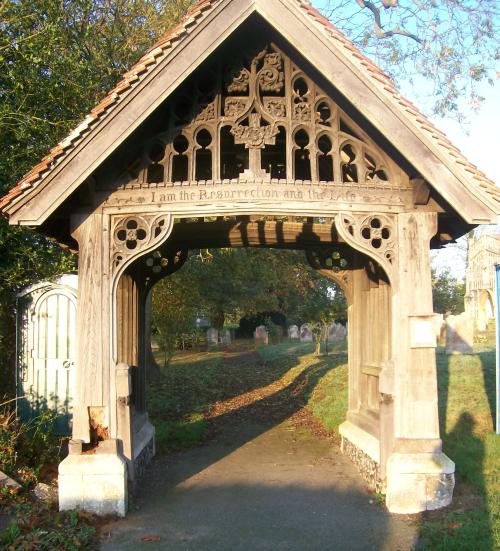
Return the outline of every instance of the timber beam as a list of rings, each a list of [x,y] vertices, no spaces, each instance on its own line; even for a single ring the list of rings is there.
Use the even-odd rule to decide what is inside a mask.
[[[181,222],[175,224],[168,242],[178,247],[191,249],[225,247],[264,247],[298,249],[305,249],[315,246],[326,246],[343,242],[337,232],[334,223],[324,223],[276,221],[261,220],[257,221],[245,220],[217,220],[213,222]]]

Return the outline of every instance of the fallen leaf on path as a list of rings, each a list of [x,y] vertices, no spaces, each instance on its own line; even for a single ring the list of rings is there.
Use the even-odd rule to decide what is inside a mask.
[[[149,535],[151,536],[144,536],[142,539],[142,541],[147,542],[156,542],[161,541],[161,537],[159,536],[155,536]]]

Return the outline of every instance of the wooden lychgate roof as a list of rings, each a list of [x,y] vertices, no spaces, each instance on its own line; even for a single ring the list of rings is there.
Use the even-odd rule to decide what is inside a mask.
[[[311,62],[318,72],[340,92],[365,119],[387,139],[461,218],[465,224],[495,223],[500,209],[500,189],[461,154],[459,150],[411,103],[398,92],[390,78],[362,53],[306,0],[202,0],[192,7],[180,24],[166,34],[126,73],[121,81],[87,116],[81,123],[9,191],[0,201],[0,211],[14,224],[37,226],[43,225],[56,209],[152,114],[193,71],[251,16],[258,14],[295,49]]]

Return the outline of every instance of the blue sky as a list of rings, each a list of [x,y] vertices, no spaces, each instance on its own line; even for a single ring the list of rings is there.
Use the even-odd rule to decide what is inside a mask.
[[[449,139],[458,147],[469,160],[475,164],[491,179],[500,186],[500,83],[498,77],[494,86],[484,83],[480,88],[479,92],[485,99],[478,111],[474,111],[464,103],[462,111],[468,121],[462,124],[451,118],[431,117],[434,124],[448,135]],[[438,269],[444,269],[449,268],[456,277],[462,278],[465,271],[465,257],[463,243],[457,247],[449,246],[433,255],[433,262]],[[402,86],[401,92],[424,111],[426,106],[422,104],[422,99],[412,93],[412,89]],[[317,0],[312,2],[319,10],[326,4],[328,0]]]

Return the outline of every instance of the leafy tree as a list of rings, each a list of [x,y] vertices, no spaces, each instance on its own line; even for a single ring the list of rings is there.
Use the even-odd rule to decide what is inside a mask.
[[[44,0],[7,0],[0,3],[0,196],[4,193],[54,145],[69,132],[116,82],[121,75],[161,33],[183,14],[191,2],[187,0],[174,0],[159,2],[148,0],[78,0],[66,1]],[[14,346],[14,292],[22,286],[75,269],[75,257],[30,230],[9,227],[5,221],[0,218],[0,393],[11,391],[14,378],[11,374]]]
[[[433,269],[432,276],[433,300],[433,306],[435,312],[444,314],[449,313],[454,314],[458,314],[464,311],[464,306],[465,284],[450,274],[449,269],[438,273]]]
[[[175,350],[178,339],[182,336],[193,332],[195,320],[198,314],[199,300],[198,289],[187,273],[184,278],[174,277],[169,277],[162,280],[154,287],[152,298],[152,323],[154,332],[160,348],[164,354],[164,366],[168,365]]]
[[[499,29],[500,19],[500,5],[497,0],[423,0],[327,0],[321,3],[324,13],[363,51],[367,54],[400,84],[407,84],[415,90],[415,83],[432,101],[432,111],[438,115],[453,114],[459,119],[462,115],[460,100],[464,99],[473,107],[479,105],[483,99],[478,92],[478,84],[487,80],[491,85],[496,77],[500,55]]]
[[[181,302],[189,305],[191,324],[197,316],[209,317],[213,326],[222,329],[225,322],[236,322],[243,317],[250,317],[262,312],[280,312],[290,319],[309,321],[326,318],[331,310],[338,316],[340,294],[334,292],[334,287],[331,281],[319,275],[305,263],[303,252],[249,248],[245,249],[236,248],[201,251],[193,255],[181,270],[168,278],[168,282],[154,289],[153,309],[157,303],[162,310],[172,308],[173,319],[177,310],[182,318]],[[175,293],[175,299],[171,299],[170,293]]]

